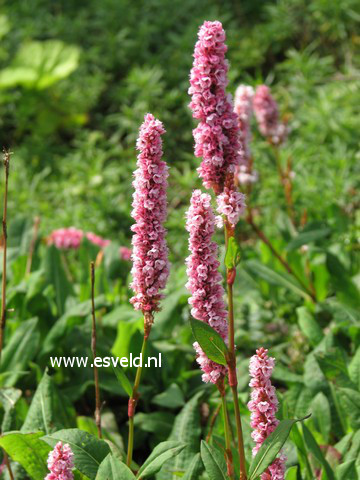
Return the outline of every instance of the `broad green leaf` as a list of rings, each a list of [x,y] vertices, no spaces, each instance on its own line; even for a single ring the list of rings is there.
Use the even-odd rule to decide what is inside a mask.
[[[174,415],[167,411],[156,411],[148,413],[139,412],[135,415],[134,419],[135,427],[147,432],[156,433],[160,437],[159,440],[165,440],[170,433],[174,420]]]
[[[86,432],[76,429],[65,429],[45,436],[41,439],[50,444],[53,448],[59,440],[69,444],[74,454],[74,465],[79,471],[90,478],[90,480],[94,480],[96,476],[99,467],[104,458],[111,452],[107,443]]]
[[[344,408],[344,410],[347,414],[350,420],[350,423],[353,429],[356,430],[360,429],[360,392],[350,388],[338,388],[337,391]]]
[[[202,440],[201,443],[201,458],[205,467],[206,472],[208,475],[210,480],[228,480],[227,471],[227,467],[223,455],[219,452],[212,446]]]
[[[223,365],[227,365],[226,358],[228,353],[228,349],[224,341],[218,333],[211,327],[205,323],[201,321],[191,318],[190,321],[193,334],[196,340],[204,352],[210,359],[219,364]]]
[[[294,238],[290,241],[286,248],[289,251],[295,250],[303,245],[308,244],[317,240],[327,237],[331,231],[329,228],[321,228],[323,229],[318,229],[310,231],[305,231],[300,233]]]
[[[141,479],[149,477],[153,475],[159,471],[164,463],[169,459],[179,454],[186,446],[186,444],[174,441],[166,441],[168,442],[163,442],[157,445],[150,455],[144,463],[139,470],[137,474],[137,479]]]
[[[10,430],[15,412],[14,410],[17,402],[20,398],[22,394],[21,390],[10,387],[6,388],[0,388],[0,401],[2,405],[4,410],[4,414],[1,428],[1,432],[4,433]]]
[[[38,386],[33,398],[24,423],[21,429],[21,432],[26,433],[41,430],[48,434],[52,432],[71,425],[69,414],[72,409],[69,405],[66,409],[67,404],[66,400],[60,397],[51,377],[46,370]]]
[[[48,284],[53,285],[55,292],[57,309],[60,316],[64,314],[65,310],[65,303],[67,298],[73,294],[73,288],[66,275],[62,264],[61,253],[53,244],[46,249],[45,256],[43,260],[43,267],[45,278],[45,283]]]
[[[180,388],[176,383],[172,383],[165,391],[157,395],[152,399],[152,403],[164,407],[174,409],[178,408],[184,405],[185,401],[184,396]]]
[[[351,380],[360,392],[360,347],[358,347],[358,348],[348,367],[349,375]]]
[[[227,248],[225,256],[225,265],[227,269],[231,269],[236,268],[240,261],[241,255],[240,248],[235,238],[234,237],[230,237],[228,241]]]
[[[289,435],[292,427],[296,422],[304,420],[309,417],[306,417],[302,419],[285,419],[280,422],[274,432],[269,435],[264,442],[253,459],[250,466],[248,474],[249,480],[254,480],[258,478],[273,461],[283,446]]]
[[[326,264],[329,272],[331,276],[331,282],[336,294],[337,299],[342,303],[356,309],[360,306],[360,293],[358,289],[351,279],[350,274],[345,268],[337,257],[331,253],[327,252]]]
[[[132,386],[128,378],[120,365],[117,365],[115,368],[112,363],[112,368],[121,386],[125,391],[128,395],[130,398],[132,394]]]
[[[26,471],[32,479],[37,480],[43,479],[49,472],[47,466],[47,458],[51,448],[39,439],[43,436],[43,432],[25,434],[17,432],[13,432],[0,437],[0,446],[4,449],[11,459],[19,463]]]
[[[186,471],[184,476],[181,478],[184,480],[198,480],[203,470],[203,462],[202,464],[200,453],[199,453],[194,456],[194,457]]]
[[[135,479],[135,477],[129,468],[123,463],[114,455],[110,452],[105,458],[100,465],[99,469],[96,476],[96,480],[131,480]]]
[[[48,40],[43,42],[35,41],[29,42],[22,45],[17,53],[10,66],[0,72],[0,88],[6,88],[18,86],[18,85],[29,88],[35,88],[40,90],[48,87],[71,74],[77,68],[80,50],[75,46],[70,46],[65,44],[59,40]]]
[[[346,360],[346,354],[340,347],[330,349],[326,352],[317,352],[315,355],[317,361],[320,367],[327,379],[333,382],[338,386],[351,388],[354,387],[349,377]]]
[[[0,367],[0,373],[7,372],[11,372],[5,379],[3,383],[6,386],[13,386],[21,375],[23,371],[28,368],[28,362],[35,356],[38,346],[40,338],[40,335],[37,330],[38,320],[37,318],[33,318],[22,323],[20,325],[13,334],[3,350]]]
[[[355,460],[351,460],[346,462],[345,462],[340,465],[336,468],[336,479],[339,480],[358,480],[358,477],[359,478],[357,474]]]
[[[308,450],[323,467],[328,478],[328,480],[335,480],[335,476],[329,464],[325,458],[321,450],[309,429],[303,424],[302,426],[305,443]]]
[[[177,416],[175,420],[171,434],[168,439],[188,444],[187,447],[178,455],[174,459],[167,462],[162,469],[156,476],[156,480],[178,480],[178,476],[174,473],[168,473],[171,472],[186,471],[193,459],[194,455],[198,453],[201,433],[199,402],[203,396],[203,392],[199,392],[188,401]]]
[[[289,274],[282,272],[278,272],[264,265],[256,260],[249,260],[244,263],[244,268],[246,269],[253,275],[261,278],[270,284],[278,286],[283,287],[290,290],[308,300],[310,298],[308,292]]]
[[[298,468],[297,466],[292,466],[294,467],[291,467],[286,471],[285,480],[297,480],[297,476]]]
[[[298,321],[300,329],[309,340],[312,346],[315,346],[319,344],[323,338],[324,335],[322,330],[312,315],[306,307],[300,307],[295,311],[297,311]]]
[[[316,428],[322,434],[324,443],[327,445],[331,429],[331,414],[329,402],[326,396],[321,392],[319,392],[314,399],[311,404],[311,409],[313,414],[312,418]]]

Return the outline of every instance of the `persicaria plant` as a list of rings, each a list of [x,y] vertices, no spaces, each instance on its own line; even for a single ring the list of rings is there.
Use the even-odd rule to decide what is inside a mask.
[[[44,321],[29,345],[39,351],[40,365],[58,346],[59,338],[65,338],[71,349],[91,347],[91,376],[84,374],[84,392],[95,385],[95,413],[93,422],[72,385],[54,400],[57,388],[49,372],[45,372],[29,407],[25,400],[14,407],[22,394],[13,386],[25,372],[17,368],[22,356],[28,355],[22,339],[30,335],[39,319],[31,318],[2,350],[6,324],[7,250],[6,209],[10,153],[3,154],[6,175],[3,232],[2,300],[0,356],[3,352],[1,402],[3,406],[0,475],[7,479],[64,480],[176,480],[321,480],[354,479],[359,467],[359,429],[360,393],[353,393],[360,383],[359,349],[348,371],[343,355],[337,354],[336,332],[344,334],[344,318],[351,318],[351,337],[359,337],[358,317],[353,307],[341,310],[338,303],[328,301],[326,313],[337,310],[329,338],[314,319],[321,302],[327,303],[324,284],[315,276],[323,261],[311,269],[308,243],[327,236],[322,230],[297,232],[307,222],[296,211],[293,196],[293,174],[291,158],[286,159],[290,130],[268,85],[238,85],[233,100],[229,92],[229,68],[225,31],[220,21],[205,21],[199,28],[189,80],[190,108],[195,125],[192,131],[197,168],[192,179],[197,179],[182,200],[186,212],[183,224],[175,226],[187,236],[188,254],[180,250],[183,273],[178,293],[171,291],[173,267],[167,223],[172,221],[168,198],[171,170],[166,138],[172,134],[154,114],[145,112],[136,143],[137,159],[133,174],[131,212],[131,248],[94,233],[71,227],[54,229],[41,244],[46,256],[37,276],[32,273],[32,257],[37,244],[38,222],[34,226],[28,265],[21,259],[11,273],[17,277],[24,264],[25,282],[10,292],[14,304],[29,285],[23,309],[30,312],[34,298],[58,315],[58,323],[50,316],[51,327],[48,333]],[[304,304],[296,309],[302,329],[313,349],[303,378],[280,365],[289,360],[283,344],[273,349],[262,330],[251,334],[258,348],[248,348],[243,337],[251,335],[239,328],[240,316],[248,318],[237,294],[238,285],[250,282],[250,269],[261,278],[264,291],[280,285],[301,296]],[[258,139],[279,176],[288,216],[281,220],[294,234],[283,255],[258,224],[262,206],[255,206],[254,191],[260,183],[254,138]],[[176,312],[186,330],[178,330],[175,320],[170,327],[188,342],[182,350],[177,343],[167,344],[167,351],[191,359],[193,371],[180,373],[192,399],[186,404],[174,374],[167,369],[149,375],[144,367],[150,349],[164,347],[156,330],[163,328],[162,314]],[[110,349],[141,355],[136,371],[115,366],[106,382],[95,362],[97,356]],[[247,270],[241,270],[243,245],[256,249],[248,231],[261,241],[260,253],[282,267],[282,274],[270,271],[251,257]],[[90,267],[90,280],[79,288],[72,288],[66,255],[76,255]],[[269,316],[279,314],[268,301],[268,310],[259,310],[255,296],[253,317],[267,316],[269,329],[282,330]],[[332,448],[328,420],[334,412],[337,428],[345,437]],[[142,456],[137,449],[154,432],[162,436],[160,444],[151,439],[151,454]],[[163,385],[168,380],[171,387],[159,393],[143,381],[151,375]],[[125,276],[124,284],[117,283],[110,296],[103,293],[119,271]],[[109,402],[116,413],[109,415],[105,399],[115,384],[120,394]],[[345,281],[342,269],[330,254],[327,261],[338,274],[337,282]],[[297,387],[289,395],[279,387],[282,376]],[[308,427],[312,407],[318,412],[315,436]],[[24,421],[15,432],[10,429],[15,413]],[[355,411],[347,420],[339,397]],[[67,406],[70,398],[82,413],[76,420],[73,407]],[[110,328],[117,329],[116,348],[109,337]],[[32,377],[39,377],[39,367],[30,362]],[[292,253],[301,247],[301,257],[291,264]],[[115,257],[115,274],[109,266],[109,255]],[[73,304],[76,293],[83,299],[80,307]],[[334,455],[340,468],[331,470]],[[154,405],[164,407],[165,412],[152,411]],[[56,371],[55,375],[66,378],[66,370]],[[307,397],[304,409],[298,398]],[[336,351],[330,359],[326,355],[329,349]],[[172,409],[182,408],[176,419]],[[293,319],[294,312],[288,310],[284,313]],[[319,386],[324,384],[329,401]],[[119,423],[122,427],[122,437],[116,429]],[[75,330],[83,321],[84,331]],[[46,302],[42,290],[50,292]],[[357,289],[350,283],[351,296]],[[252,131],[256,121],[259,133]],[[286,442],[291,434],[292,448]],[[63,412],[70,409],[70,420]],[[54,250],[57,262],[49,255]],[[348,454],[351,458],[339,463]]]

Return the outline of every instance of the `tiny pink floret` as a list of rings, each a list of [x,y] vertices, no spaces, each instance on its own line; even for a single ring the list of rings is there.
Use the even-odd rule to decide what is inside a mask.
[[[205,21],[198,32],[198,40],[195,46],[193,66],[190,75],[190,87],[188,91],[192,98],[189,106],[192,111],[194,118],[201,121],[193,132],[195,143],[195,155],[203,159],[199,168],[198,172],[206,188],[213,188],[216,194],[222,191],[227,173],[235,173],[236,166],[240,164],[241,158],[239,153],[240,149],[239,132],[237,116],[233,110],[231,97],[226,93],[228,66],[225,56],[227,49],[225,42],[225,32],[220,21],[211,22]]]
[[[275,429],[279,422],[276,417],[276,413],[278,409],[278,402],[275,389],[272,385],[270,380],[275,363],[275,359],[267,355],[268,350],[261,348],[256,351],[256,355],[252,356],[250,360],[249,370],[251,378],[250,385],[252,388],[251,399],[247,405],[251,413],[251,419],[250,424],[253,430],[251,435],[256,444],[252,451],[254,457],[265,440]],[[286,458],[282,452],[279,458],[276,459],[261,476],[261,480],[284,480]]]
[[[225,215],[229,223],[234,227],[237,223],[240,217],[243,213],[245,209],[246,205],[245,200],[245,195],[236,190],[232,187],[230,188],[225,186],[223,192],[217,196],[217,211],[221,214]]]
[[[73,459],[73,452],[68,444],[63,444],[60,440],[49,454],[47,463],[50,473],[46,476],[44,480],[73,480],[74,476],[72,470],[74,468]]]
[[[136,295],[130,299],[135,308],[144,312],[153,312],[159,310],[159,303],[163,295],[159,292],[165,288],[169,273],[168,250],[165,239],[166,231],[163,225],[167,216],[167,199],[166,195],[168,171],[168,167],[162,159],[162,141],[161,137],[165,132],[163,124],[152,115],[147,114],[141,127],[137,144],[139,152],[137,163],[138,167],[134,174],[135,178],[133,184],[135,191],[133,195],[133,205],[132,215],[136,223],[131,227],[134,233],[132,241],[133,247],[132,256],[133,266],[132,270],[133,280],[131,287]]]
[[[221,283],[222,277],[218,270],[220,264],[218,260],[218,248],[216,243],[211,240],[215,230],[215,217],[211,205],[211,198],[209,194],[203,193],[199,190],[195,190],[192,195],[190,207],[187,213],[186,229],[189,233],[189,249],[191,254],[186,260],[188,280],[186,286],[191,294],[189,301],[191,307],[191,314],[195,319],[205,322],[217,331],[226,342],[228,336],[227,313],[223,298],[224,290]],[[227,368],[210,360],[202,350],[199,344],[195,341],[194,345],[197,355],[197,360],[203,372],[202,378],[204,382],[216,383],[220,377],[226,375]]]
[[[257,87],[253,100],[253,106],[255,115],[258,123],[259,129],[262,135],[270,140],[274,145],[278,145],[284,142],[286,139],[288,132],[286,125],[279,120],[279,111],[278,106],[271,94],[269,87],[265,85],[261,85]]]

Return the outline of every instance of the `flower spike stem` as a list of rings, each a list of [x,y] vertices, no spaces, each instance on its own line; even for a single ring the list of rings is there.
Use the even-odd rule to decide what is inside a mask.
[[[142,364],[144,361],[144,357],[151,328],[152,322],[152,313],[145,313],[144,318],[144,335],[142,347],[141,352],[141,361],[137,369],[136,375],[131,397],[129,398],[128,407],[129,427],[128,440],[127,461],[127,465],[131,468],[134,440],[134,417],[137,403],[139,396],[138,391],[141,379],[142,371]]]
[[[8,188],[8,182],[10,166],[10,159],[11,153],[4,149],[3,163],[5,171],[5,183],[4,198],[3,217],[2,224],[3,246],[3,265],[2,280],[1,303],[0,333],[0,360],[3,346],[4,335],[6,320],[6,274],[7,246],[7,210]]]
[[[227,281],[228,312],[229,334],[229,348],[228,371],[228,375],[229,385],[232,391],[233,397],[235,415],[237,436],[237,442],[240,465],[240,480],[247,480],[246,465],[241,419],[238,400],[237,387],[238,383],[237,380],[236,365],[234,321],[233,296],[233,285],[235,280],[236,270],[234,269],[227,269],[226,275]],[[233,230],[226,220],[225,225],[225,241],[227,246],[229,237],[235,235]]]
[[[91,280],[91,293],[92,315],[92,333],[91,346],[94,362],[94,371],[95,393],[96,406],[95,409],[95,422],[97,427],[98,433],[99,438],[102,438],[101,423],[101,408],[100,393],[99,384],[98,369],[95,362],[96,356],[96,327],[95,304],[94,298],[95,276],[95,267],[94,262],[90,262]]]
[[[218,381],[216,385],[219,391],[221,398],[221,403],[223,412],[224,420],[225,442],[226,447],[225,452],[226,450],[226,455],[227,473],[231,480],[235,479],[234,478],[234,474],[233,461],[231,447],[231,439],[230,426],[227,407],[226,400],[226,396],[224,380],[222,376]]]

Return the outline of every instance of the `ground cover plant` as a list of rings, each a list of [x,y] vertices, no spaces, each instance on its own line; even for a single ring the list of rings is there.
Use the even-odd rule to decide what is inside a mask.
[[[358,121],[359,89],[357,25],[360,17],[358,2],[285,1],[281,2],[170,2],[133,2],[107,0],[49,5],[45,2],[5,2],[0,24],[2,38],[0,80],[1,140],[3,144],[2,304],[0,330],[1,477],[5,479],[193,479],[208,480],[357,479],[360,475],[359,218]],[[161,365],[111,364],[113,359],[140,355],[162,359]]]

